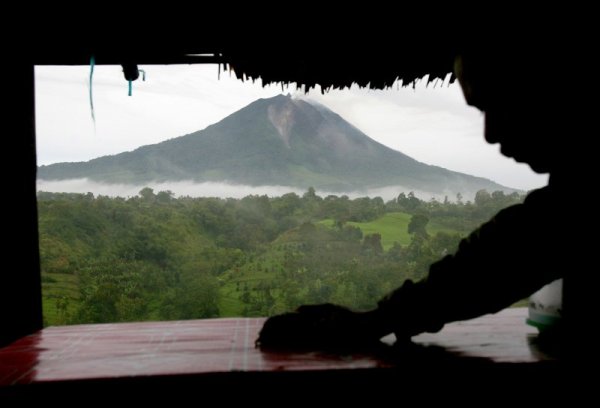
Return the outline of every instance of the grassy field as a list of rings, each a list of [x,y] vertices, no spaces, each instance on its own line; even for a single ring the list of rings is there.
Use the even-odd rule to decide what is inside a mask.
[[[411,240],[411,236],[408,232],[408,226],[412,216],[409,214],[401,212],[391,212],[371,222],[349,222],[346,224],[358,227],[361,229],[364,235],[376,233],[381,234],[383,247],[385,251],[393,246],[394,242],[397,242],[404,246],[409,245]],[[440,226],[434,222],[430,222],[427,226],[426,230],[430,235],[434,235],[439,232],[456,233],[456,231]],[[322,224],[332,228],[334,221],[330,219],[319,222]]]

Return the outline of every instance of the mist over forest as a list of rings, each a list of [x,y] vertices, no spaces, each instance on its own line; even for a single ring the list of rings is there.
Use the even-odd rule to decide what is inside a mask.
[[[97,182],[86,178],[81,179],[59,180],[37,180],[37,191],[43,191],[61,193],[76,193],[85,194],[89,192],[102,196],[128,198],[137,196],[140,190],[145,187],[150,187],[157,191],[172,191],[175,197],[204,197],[235,198],[239,199],[249,195],[265,195],[271,197],[277,197],[292,192],[301,195],[309,186],[303,189],[289,186],[273,186],[265,185],[253,186],[227,183],[209,182],[200,183],[192,181],[150,182],[142,185]],[[316,189],[319,195],[324,196],[333,195],[346,196],[350,198],[367,197],[380,197],[387,201],[397,197],[402,191],[406,194],[412,191],[415,196],[423,200],[434,198],[439,201],[443,201],[447,197],[449,201],[456,201],[456,197],[459,192],[464,201],[473,201],[477,191],[449,191],[445,193],[434,193],[397,185],[399,186],[392,186],[337,192]]]

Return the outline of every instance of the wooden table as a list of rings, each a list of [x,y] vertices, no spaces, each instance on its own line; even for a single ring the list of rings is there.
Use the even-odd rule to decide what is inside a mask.
[[[552,358],[538,351],[530,342],[537,331],[525,324],[526,308],[515,308],[469,321],[449,324],[438,334],[424,334],[414,338],[414,346],[398,350],[390,345],[374,352],[349,354],[263,352],[253,346],[264,319],[257,318],[232,318],[163,322],[105,324],[50,327],[22,339],[0,350],[0,391],[30,395],[32,391],[42,390],[45,395],[54,390],[108,389],[127,383],[127,389],[178,386],[204,384],[204,392],[215,390],[226,384],[260,384],[265,381],[283,388],[288,382],[321,384],[321,379],[333,387],[337,384],[344,389],[348,384],[370,382],[385,388],[400,378],[409,379],[423,374],[429,379],[452,382],[452,373],[459,368],[464,371],[472,367],[471,380],[477,380],[479,373],[505,370],[515,376],[517,366],[527,376],[534,366],[536,373],[555,370]],[[388,336],[383,342],[393,344],[393,336]]]

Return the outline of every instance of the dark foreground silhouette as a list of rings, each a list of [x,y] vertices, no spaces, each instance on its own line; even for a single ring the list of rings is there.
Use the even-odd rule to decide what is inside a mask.
[[[548,185],[529,194],[523,203],[504,209],[462,241],[457,252],[431,265],[428,277],[418,282],[408,281],[380,301],[374,310],[359,312],[331,304],[303,306],[293,312],[272,317],[267,320],[257,340],[257,345],[264,348],[317,349],[367,345],[378,341],[383,336],[393,332],[400,341],[423,332],[437,332],[448,322],[467,319],[498,311],[527,296],[551,281],[564,276],[576,266],[574,244],[569,238],[583,229],[579,222],[572,223],[558,221],[557,217],[569,216],[575,209],[570,197],[571,181],[580,171],[574,158],[582,147],[569,124],[572,118],[563,100],[555,98],[555,88],[546,76],[532,75],[541,72],[551,72],[552,54],[542,58],[525,47],[522,55],[504,53],[500,50],[483,54],[466,51],[456,58],[455,71],[467,102],[485,113],[485,139],[490,143],[499,143],[503,155],[528,164],[537,173],[551,173]]]

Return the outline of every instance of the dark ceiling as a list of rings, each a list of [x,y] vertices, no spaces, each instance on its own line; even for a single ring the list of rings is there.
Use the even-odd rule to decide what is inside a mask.
[[[409,42],[399,33],[388,33],[384,35],[353,33],[336,37],[316,35],[295,36],[277,40],[273,35],[267,37],[253,36],[233,41],[196,36],[177,37],[174,41],[168,41],[169,36],[146,38],[142,41],[100,40],[89,39],[84,41],[72,34],[54,35],[50,38],[38,38],[26,56],[34,65],[88,65],[93,55],[96,64],[165,64],[220,63],[224,69],[232,69],[238,78],[255,79],[262,78],[263,84],[274,83],[295,83],[308,89],[318,84],[324,89],[347,87],[355,83],[363,87],[382,89],[390,86],[399,78],[404,86],[411,84],[414,80],[429,75],[429,81],[442,80],[452,71],[457,48],[448,41],[428,42],[425,37],[414,35]]]

